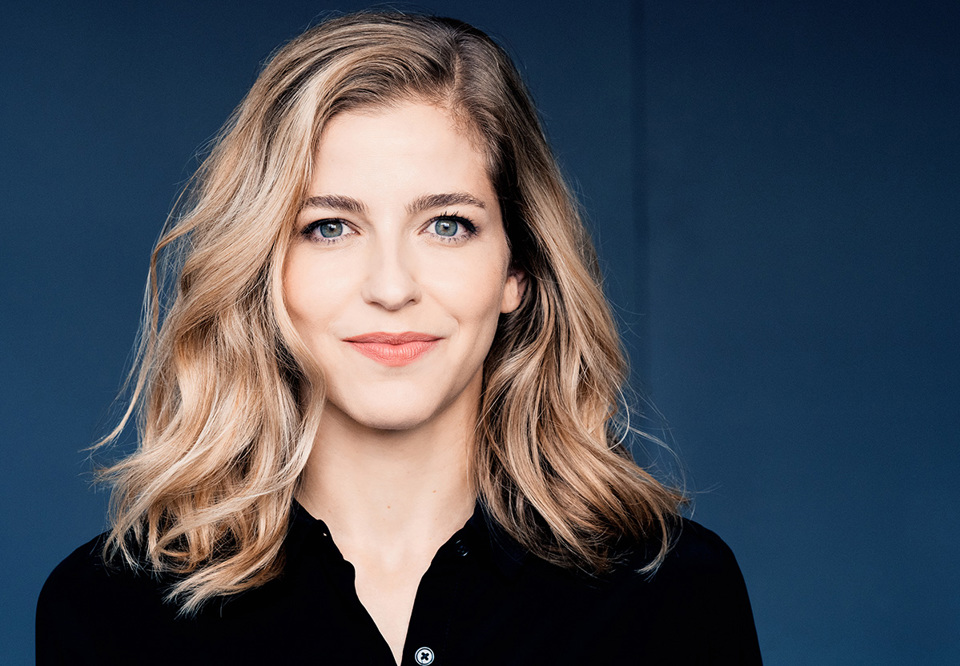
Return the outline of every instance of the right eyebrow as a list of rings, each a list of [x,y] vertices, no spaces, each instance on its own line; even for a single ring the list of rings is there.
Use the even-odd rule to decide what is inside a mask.
[[[366,206],[361,202],[350,197],[339,195],[319,195],[306,198],[300,208],[324,208],[344,211],[356,214],[364,214],[367,210]]]

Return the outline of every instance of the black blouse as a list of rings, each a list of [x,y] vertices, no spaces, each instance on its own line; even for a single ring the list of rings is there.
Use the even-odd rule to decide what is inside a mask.
[[[756,632],[744,581],[731,549],[715,534],[691,520],[684,520],[676,545],[654,576],[639,575],[628,565],[600,578],[565,570],[530,555],[489,520],[479,506],[470,521],[438,550],[418,589],[400,666],[659,664],[761,664]],[[104,534],[76,550],[51,573],[39,597],[37,616],[37,664],[276,664],[308,662],[335,665],[394,665],[392,653],[354,591],[354,567],[341,556],[325,525],[295,504],[286,546],[283,576],[256,589],[206,605],[195,618],[178,618],[176,607],[162,602],[163,585],[152,576],[132,573],[119,565],[105,565],[100,558]]]

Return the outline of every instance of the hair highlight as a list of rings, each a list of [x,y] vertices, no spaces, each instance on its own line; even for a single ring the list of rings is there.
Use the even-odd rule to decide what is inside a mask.
[[[546,141],[528,93],[509,57],[486,35],[461,21],[380,11],[328,19],[278,50],[219,134],[153,252],[131,400],[118,426],[98,446],[114,441],[132,417],[137,419],[139,442],[136,452],[101,472],[111,486],[112,532],[104,554],[175,576],[169,592],[184,613],[194,613],[205,601],[260,585],[280,574],[290,508],[321,419],[324,383],[283,307],[282,265],[325,123],[338,113],[420,99],[447,109],[483,151],[500,201],[514,264],[526,273],[526,288],[519,309],[503,316],[484,368],[484,387],[472,469],[480,498],[496,521],[533,554],[564,566],[602,572],[616,561],[618,543],[626,537],[657,545],[645,571],[655,570],[667,552],[682,493],[666,487],[633,462],[617,431],[618,397],[626,378],[626,361],[601,282],[593,246]]]

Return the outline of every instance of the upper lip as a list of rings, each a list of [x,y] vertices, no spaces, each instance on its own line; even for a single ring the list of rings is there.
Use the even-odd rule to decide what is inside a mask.
[[[390,333],[384,332],[374,332],[353,336],[343,340],[347,342],[366,343],[373,343],[397,345],[413,342],[422,341],[431,341],[438,340],[440,336],[417,332]]]

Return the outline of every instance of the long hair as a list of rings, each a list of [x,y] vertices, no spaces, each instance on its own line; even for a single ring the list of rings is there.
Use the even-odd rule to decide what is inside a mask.
[[[635,464],[615,433],[619,392],[626,378],[626,364],[610,308],[602,292],[595,251],[545,139],[529,95],[508,55],[481,31],[456,20],[388,12],[353,14],[327,20],[286,44],[273,57],[224,127],[186,190],[152,256],[143,330],[130,405],[117,428],[101,444],[114,440],[135,415],[139,438],[136,452],[102,472],[112,485],[112,531],[104,553],[175,575],[168,594],[189,614],[207,600],[263,584],[280,573],[291,504],[318,429],[323,407],[324,383],[285,311],[282,289],[283,264],[324,126],[337,113],[416,100],[446,109],[481,144],[500,203],[513,261],[528,277],[520,308],[502,317],[483,371],[483,388],[472,468],[481,502],[502,528],[535,555],[563,566],[602,572],[611,565],[620,539],[638,539],[655,546],[645,570],[653,570],[665,557],[681,497]]]

